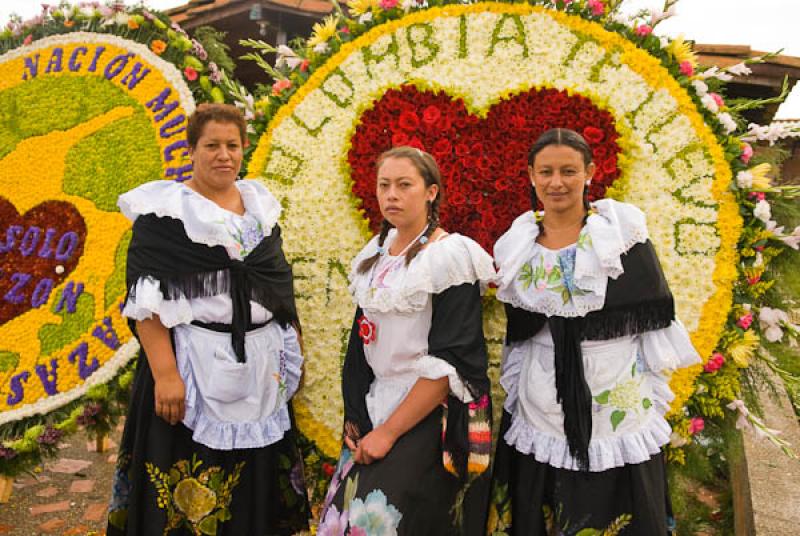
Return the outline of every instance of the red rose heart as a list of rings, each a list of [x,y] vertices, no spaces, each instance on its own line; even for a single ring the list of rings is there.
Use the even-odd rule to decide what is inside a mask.
[[[354,194],[361,199],[373,231],[377,233],[382,219],[375,194],[375,162],[378,155],[396,145],[411,145],[431,153],[439,165],[444,185],[444,202],[441,209],[441,220],[443,228],[470,236],[489,251],[499,236],[508,228],[515,217],[530,209],[530,183],[527,172],[527,151],[541,133],[555,127],[569,128],[583,134],[592,148],[597,169],[590,188],[590,200],[602,198],[606,190],[618,177],[617,156],[620,151],[614,118],[607,112],[598,108],[587,98],[552,89],[535,89],[515,95],[494,105],[484,119],[469,113],[461,99],[453,99],[444,92],[419,91],[415,86],[404,86],[386,92],[362,117],[353,137],[348,155]]]
[[[7,199],[0,197],[0,326],[33,308],[45,306],[50,299],[53,289],[63,282],[76,267],[83,252],[86,234],[86,225],[79,211],[70,203],[62,201],[46,201],[32,208],[22,216]]]

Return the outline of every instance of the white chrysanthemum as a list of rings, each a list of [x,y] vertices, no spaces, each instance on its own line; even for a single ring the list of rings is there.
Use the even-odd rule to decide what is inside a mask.
[[[766,200],[760,200],[756,205],[753,211],[754,216],[760,220],[766,223],[771,219],[771,208],[769,204]]]
[[[393,506],[388,504],[385,494],[379,490],[374,490],[369,493],[364,501],[358,498],[351,500],[349,511],[349,520],[351,528],[358,527],[362,529],[370,536],[397,536],[397,528],[403,515]]]

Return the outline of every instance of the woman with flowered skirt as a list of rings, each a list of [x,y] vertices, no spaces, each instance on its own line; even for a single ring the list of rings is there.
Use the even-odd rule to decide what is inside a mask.
[[[631,205],[603,199],[590,205],[586,193],[594,168],[591,149],[577,133],[562,128],[546,132],[532,147],[528,162],[533,187],[533,207],[540,200],[545,211],[529,211],[517,218],[495,245],[495,258],[499,271],[498,299],[506,303],[507,331],[500,383],[507,393],[494,465],[489,535],[544,536],[558,535],[663,536],[673,529],[662,448],[670,440],[671,429],[664,417],[673,398],[668,382],[672,371],[700,361],[684,326],[676,319],[673,299],[648,234],[643,212]]]
[[[438,227],[438,209],[441,184],[435,162],[429,154],[409,147],[398,147],[378,158],[378,198],[386,219],[380,235],[371,240],[353,262],[350,288],[357,306],[342,373],[342,386],[345,406],[344,447],[327,496],[317,534],[321,536],[372,535],[440,536],[484,533],[488,491],[487,469],[491,445],[491,417],[486,347],[482,329],[481,290],[495,275],[491,259],[473,240],[457,234],[447,234]]]
[[[240,111],[228,105],[201,105],[189,120],[187,137],[194,163],[194,177],[188,182],[156,181],[141,186],[119,197],[120,211],[134,223],[127,261],[127,298],[122,312],[142,346],[116,468],[106,534],[111,536],[210,535],[243,536],[290,535],[307,528],[309,512],[300,456],[297,449],[290,400],[299,385],[302,362],[291,270],[284,256],[278,221],[281,205],[259,181],[237,181],[246,126]]]

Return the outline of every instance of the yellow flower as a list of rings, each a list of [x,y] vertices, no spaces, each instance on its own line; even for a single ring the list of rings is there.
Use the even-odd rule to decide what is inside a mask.
[[[733,343],[728,347],[727,352],[730,357],[732,357],[737,366],[741,368],[747,367],[760,341],[758,335],[751,330],[747,330],[741,339]]]
[[[761,163],[749,170],[752,176],[752,189],[761,191],[768,190],[771,186],[770,178],[766,175],[771,172],[771,165],[768,163]]]
[[[347,3],[349,10],[352,15],[358,16],[363,14],[375,7],[379,5],[377,0],[349,0]]]
[[[331,38],[336,35],[337,27],[337,15],[330,15],[321,22],[315,23],[312,29],[313,32],[307,43],[310,48],[320,44],[326,43]]]
[[[173,494],[173,500],[178,507],[187,517],[191,522],[196,523],[206,516],[215,508],[217,500],[216,494],[210,489],[202,484],[197,480],[193,478],[186,478],[178,483]]]
[[[683,38],[683,36],[679,36],[670,43],[667,47],[667,51],[673,55],[679,63],[688,62],[694,67],[696,67],[698,63],[697,57],[692,49],[692,45]]]

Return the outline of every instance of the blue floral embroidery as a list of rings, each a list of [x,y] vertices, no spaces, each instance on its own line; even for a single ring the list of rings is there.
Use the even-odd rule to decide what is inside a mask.
[[[358,528],[362,530],[366,536],[395,536],[401,519],[402,515],[396,508],[388,503],[385,494],[379,490],[372,490],[363,502],[359,497],[352,500],[349,510],[349,520],[351,527],[351,533],[356,533]]]
[[[581,291],[576,288],[574,280],[575,266],[577,248],[573,246],[566,249],[560,250],[558,254],[558,260],[562,274],[562,282],[567,289],[570,295],[578,295]]]

